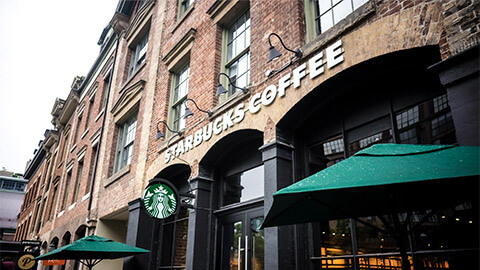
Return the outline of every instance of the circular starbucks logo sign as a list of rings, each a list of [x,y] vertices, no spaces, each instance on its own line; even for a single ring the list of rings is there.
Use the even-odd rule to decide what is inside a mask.
[[[176,195],[172,189],[168,185],[161,183],[149,186],[144,192],[143,197],[143,201],[146,209],[148,213],[152,216],[156,218],[163,219],[168,217],[175,213],[177,204],[177,200]]]

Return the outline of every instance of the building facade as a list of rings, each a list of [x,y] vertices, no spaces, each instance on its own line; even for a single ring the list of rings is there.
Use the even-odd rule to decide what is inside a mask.
[[[377,216],[259,229],[276,191],[338,162],[375,143],[479,145],[479,46],[480,40],[479,3],[474,1],[384,1],[380,0],[328,1],[305,0],[285,1],[217,1],[171,0],[120,1],[106,31],[111,37],[90,73],[71,92],[66,101],[57,99],[52,115],[57,128],[43,140],[44,151],[59,156],[54,167],[47,154],[32,179],[52,179],[59,189],[40,186],[35,203],[21,214],[20,225],[33,219],[20,239],[38,236],[44,243],[44,251],[73,241],[84,235],[93,233],[147,249],[150,253],[99,265],[100,269],[144,269],[412,269],[468,269],[478,267],[478,199],[468,197],[454,205],[433,205],[431,209]],[[164,219],[155,219],[147,213],[142,198],[146,187],[161,180],[169,183],[180,197],[176,214]],[[401,242],[388,231],[395,220],[411,228],[408,243]],[[43,205],[51,205],[52,219],[34,216],[39,212],[51,212]],[[91,106],[97,113],[93,122],[88,110]],[[408,254],[400,254],[399,246],[407,246]],[[26,192],[33,189],[36,181],[30,181]],[[409,266],[402,262],[401,256],[408,256]],[[221,84],[225,91],[218,93]]]

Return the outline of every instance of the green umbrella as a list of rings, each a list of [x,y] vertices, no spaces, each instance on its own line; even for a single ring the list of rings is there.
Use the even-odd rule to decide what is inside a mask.
[[[44,254],[35,258],[37,260],[56,260],[71,259],[78,260],[90,269],[104,259],[114,259],[150,252],[149,250],[144,249],[132,246],[94,235],[91,235],[80,239],[72,243],[54,250],[46,254]]]
[[[280,190],[273,195],[273,203],[266,217],[262,227],[267,227],[356,217],[369,216],[454,205],[469,199],[478,199],[480,167],[480,148],[448,145],[412,145],[390,144],[376,144],[369,148],[359,152],[347,159],[287,187]]]

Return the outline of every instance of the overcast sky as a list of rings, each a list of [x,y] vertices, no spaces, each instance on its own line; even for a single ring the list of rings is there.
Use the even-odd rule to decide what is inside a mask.
[[[38,148],[38,142],[43,139],[45,130],[53,128],[50,113],[56,97],[66,99],[75,75],[86,75],[98,55],[100,47],[96,44],[103,30],[113,16],[118,0],[0,0],[0,170],[4,167],[9,171],[24,173],[26,162],[33,157],[34,150]]]

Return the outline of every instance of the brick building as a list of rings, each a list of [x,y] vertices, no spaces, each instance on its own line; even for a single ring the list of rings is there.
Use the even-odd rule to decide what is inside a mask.
[[[151,250],[150,254],[100,264],[100,269],[138,269],[365,269],[383,267],[387,269],[411,269],[401,258],[395,238],[387,233],[390,219],[376,216],[270,228],[257,229],[272,203],[272,194],[375,143],[479,145],[479,70],[478,57],[480,38],[479,3],[474,1],[384,1],[380,0],[328,1],[307,0],[273,1],[205,1],[183,0],[120,1],[116,11],[104,33],[104,48],[89,74],[76,80],[66,101],[57,99],[52,115],[57,128],[42,141],[46,157],[40,162],[26,192],[34,189],[37,202],[21,213],[20,224],[27,224],[26,234],[18,235],[17,239],[39,237],[46,248],[63,245],[91,232]],[[410,233],[409,252],[409,263],[416,269],[462,269],[478,267],[478,201],[466,198],[461,204],[438,207],[427,211],[417,210],[402,216],[402,222],[418,229]],[[164,219],[151,218],[143,205],[142,197],[146,187],[160,182],[170,184],[180,198],[176,214]],[[273,45],[282,55],[270,62],[269,53],[274,57]],[[225,93],[217,93],[219,83],[226,89]],[[194,114],[186,118],[187,107]],[[43,211],[51,214],[34,215]]]

